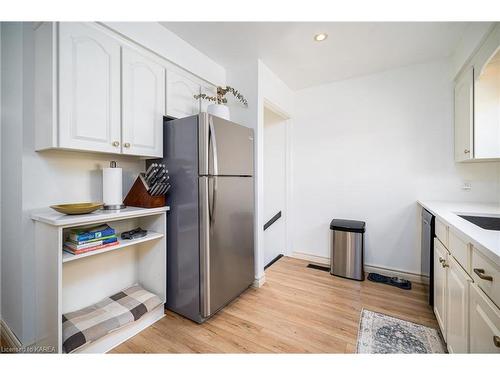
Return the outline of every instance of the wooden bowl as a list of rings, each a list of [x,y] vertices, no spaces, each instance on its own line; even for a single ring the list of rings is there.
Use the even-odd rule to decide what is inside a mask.
[[[95,211],[100,208],[102,208],[103,204],[98,202],[88,202],[84,203],[79,203],[67,204],[55,205],[49,206],[58,212],[69,215],[74,215],[87,214]]]

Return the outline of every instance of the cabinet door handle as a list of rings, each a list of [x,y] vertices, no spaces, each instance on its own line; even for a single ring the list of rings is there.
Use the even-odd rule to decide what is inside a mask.
[[[443,269],[444,268],[449,267],[449,264],[448,264],[444,262],[442,264]]]
[[[493,335],[493,341],[495,346],[500,348],[500,337],[495,335],[494,337]]]
[[[113,141],[115,142],[112,142],[112,145],[115,147],[117,147],[121,144],[117,141]]]
[[[464,154],[469,154],[470,152],[470,150],[466,149],[464,150]]]
[[[127,148],[131,147],[130,146],[130,143],[126,142],[125,144],[124,142],[124,147]]]
[[[439,262],[442,264],[445,262],[445,261],[446,260],[441,257],[439,257]]]
[[[493,281],[493,277],[488,275],[485,275],[485,270],[483,269],[474,268],[473,270],[476,275],[480,278],[484,280]]]

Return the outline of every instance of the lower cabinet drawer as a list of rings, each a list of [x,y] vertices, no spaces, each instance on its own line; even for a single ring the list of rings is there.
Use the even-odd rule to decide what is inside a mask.
[[[436,217],[435,224],[435,234],[436,236],[447,249],[448,247],[448,226],[441,221],[437,218]]]
[[[470,287],[470,322],[469,349],[471,353],[500,353],[500,311],[473,283]]]
[[[471,272],[470,267],[470,257],[471,249],[467,241],[461,238],[459,234],[450,229],[448,238],[449,244],[448,248],[453,257],[457,260],[461,267],[465,269],[469,273]]]
[[[473,279],[489,298],[498,306],[500,306],[500,269],[492,262],[483,255],[476,249],[473,249],[472,256],[472,274]]]

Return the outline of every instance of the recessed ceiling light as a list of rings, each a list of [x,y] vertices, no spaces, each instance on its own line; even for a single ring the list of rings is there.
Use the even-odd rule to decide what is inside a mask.
[[[314,36],[314,40],[318,42],[324,41],[326,38],[327,40],[328,34],[324,33],[319,33],[315,35]]]

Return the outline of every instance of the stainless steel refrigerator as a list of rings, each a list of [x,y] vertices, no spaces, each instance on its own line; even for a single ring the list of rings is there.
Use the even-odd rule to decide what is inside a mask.
[[[253,283],[254,277],[254,160],[254,141],[252,129],[206,114],[202,114],[164,122],[164,159],[170,175],[171,188],[167,196],[167,203],[170,207],[167,226],[167,308],[199,323],[207,319],[234,299]]]

